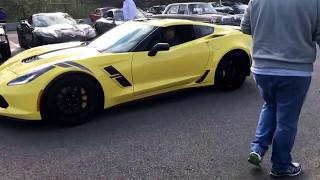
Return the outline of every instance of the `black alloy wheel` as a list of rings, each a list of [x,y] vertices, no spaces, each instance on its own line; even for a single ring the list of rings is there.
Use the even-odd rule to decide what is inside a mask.
[[[61,78],[57,80],[50,86],[46,89],[44,93],[43,100],[41,103],[41,114],[43,119],[56,124],[70,126],[81,124],[91,120],[92,116],[99,110],[103,108],[103,96],[98,89],[97,84],[90,79],[79,75],[75,76],[68,76]]]
[[[27,48],[26,41],[24,37],[18,29],[17,32],[19,44],[21,48],[25,48],[26,49]]]
[[[235,53],[234,54],[230,54],[223,58],[219,64],[216,72],[215,83],[218,87],[219,89],[226,90],[234,90],[240,88],[243,84],[246,78],[246,72],[248,67],[246,67],[246,59],[242,58],[244,57],[239,54]]]

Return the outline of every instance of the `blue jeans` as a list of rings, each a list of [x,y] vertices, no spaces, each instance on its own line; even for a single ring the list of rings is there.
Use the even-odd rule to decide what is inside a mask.
[[[252,141],[251,146],[251,150],[259,153],[263,157],[272,142],[272,155],[271,159],[272,163],[272,170],[279,171],[286,170],[291,164],[292,160],[291,153],[294,143],[297,131],[297,127],[300,113],[305,98],[311,82],[311,77],[276,76],[254,74],[254,77],[264,101],[261,112],[258,125],[256,131],[256,135],[255,140]]]

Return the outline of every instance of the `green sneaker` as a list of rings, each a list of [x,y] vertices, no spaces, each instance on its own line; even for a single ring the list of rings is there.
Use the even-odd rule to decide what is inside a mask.
[[[259,154],[255,152],[251,152],[249,155],[248,162],[255,166],[259,168],[261,168],[262,158]]]

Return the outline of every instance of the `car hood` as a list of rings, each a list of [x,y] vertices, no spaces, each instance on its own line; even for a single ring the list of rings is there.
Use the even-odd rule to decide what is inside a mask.
[[[47,27],[36,27],[34,31],[35,34],[39,36],[46,37],[59,38],[67,36],[78,36],[89,37],[93,38],[96,36],[95,31],[90,25],[84,24],[78,24],[74,25],[68,24],[57,24]]]
[[[94,56],[100,54],[97,50],[81,45],[81,42],[74,42],[70,43],[65,43],[52,45],[42,46],[35,48],[30,49],[23,52],[13,57],[0,66],[0,71],[4,69],[8,70],[16,74],[20,75],[28,73],[33,70],[39,68],[48,66],[56,64],[60,62],[70,61],[77,60],[86,59]]]

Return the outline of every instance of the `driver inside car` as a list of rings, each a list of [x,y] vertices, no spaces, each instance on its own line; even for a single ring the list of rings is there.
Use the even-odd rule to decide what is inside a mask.
[[[180,44],[179,40],[177,38],[175,33],[175,29],[172,27],[168,27],[170,28],[166,28],[164,32],[164,40],[166,44],[167,42],[170,46],[170,47]]]

